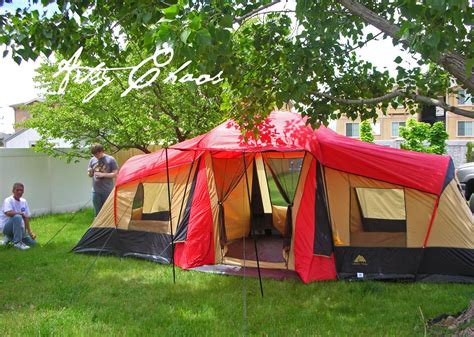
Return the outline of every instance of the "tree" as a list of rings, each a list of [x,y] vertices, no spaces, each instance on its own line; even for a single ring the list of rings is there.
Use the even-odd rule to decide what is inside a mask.
[[[446,141],[448,138],[448,134],[446,133],[444,123],[440,122],[436,122],[431,127],[429,123],[419,122],[412,118],[409,118],[406,123],[406,126],[400,126],[400,136],[404,139],[404,143],[400,144],[402,149],[410,150],[420,152],[440,154],[446,154]]]
[[[473,162],[474,160],[474,156],[473,151],[474,143],[469,141],[469,142],[466,143],[467,150],[466,153],[466,163]]]
[[[365,120],[366,121],[362,121],[360,125],[360,139],[365,142],[372,143],[374,143],[374,136],[372,132],[372,129],[371,124],[369,121]]]
[[[135,91],[124,97],[119,97],[124,90],[125,75],[120,73],[116,74],[115,80],[105,87],[90,101],[84,103],[84,98],[98,86],[87,82],[80,84],[70,82],[63,95],[56,94],[64,77],[53,77],[58,69],[58,63],[47,62],[39,68],[36,81],[45,93],[45,101],[37,103],[29,108],[32,118],[25,121],[24,126],[37,129],[43,138],[35,143],[35,150],[46,152],[71,158],[91,155],[84,146],[98,141],[113,150],[136,148],[148,154],[151,143],[164,146],[196,136],[211,129],[225,118],[219,110],[219,87],[213,86],[190,87],[185,84],[172,85],[158,82],[139,91]],[[51,139],[62,138],[72,143],[72,151],[64,153],[58,151]],[[129,62],[135,64],[137,56],[136,54]]]
[[[187,69],[212,74],[223,71],[225,77],[222,109],[237,117],[241,125],[249,128],[268,114],[274,107],[293,100],[302,113],[309,116],[310,123],[317,125],[339,117],[344,114],[351,118],[373,119],[377,117],[377,107],[385,112],[389,105],[402,106],[414,112],[420,103],[439,106],[460,115],[474,118],[474,112],[450,106],[436,98],[444,95],[452,78],[472,93],[474,89],[474,52],[471,28],[473,11],[468,0],[421,1],[411,0],[358,0],[297,0],[295,7],[274,7],[287,1],[244,1],[240,0],[204,1],[193,0],[163,1],[144,0],[139,2],[129,0],[121,1],[62,0],[57,2],[59,8],[54,15],[48,15],[26,9],[0,15],[0,41],[9,46],[16,62],[56,52],[68,58],[82,45],[86,61],[120,64],[131,51],[127,43],[132,41],[152,54],[157,45],[167,42],[172,45],[176,53],[173,65],[177,66],[186,60],[195,60]],[[417,64],[412,67],[404,66],[400,57],[395,58],[398,74],[394,77],[357,57],[356,50],[371,41],[388,38],[417,57]],[[366,30],[368,26],[376,27],[379,32],[374,34]],[[44,6],[49,6],[50,0],[41,0]]]

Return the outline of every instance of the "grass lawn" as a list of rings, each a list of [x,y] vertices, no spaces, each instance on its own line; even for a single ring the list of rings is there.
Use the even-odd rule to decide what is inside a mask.
[[[71,248],[76,244],[91,223],[93,213],[88,210],[77,214],[61,233],[48,246],[43,245],[73,216],[69,214],[40,217],[32,220],[32,228],[38,234],[40,246],[25,252],[0,246],[0,336],[230,336],[248,335],[255,336],[424,336],[425,328],[420,309],[426,319],[445,313],[455,313],[467,307],[470,299],[474,299],[473,285],[449,284],[361,282],[325,282],[306,284],[296,281],[263,280],[265,298],[260,297],[258,279],[205,274],[177,269],[177,283],[173,284],[171,267],[140,260],[90,256],[70,253]],[[243,319],[243,287],[246,288],[246,309],[247,321]]]

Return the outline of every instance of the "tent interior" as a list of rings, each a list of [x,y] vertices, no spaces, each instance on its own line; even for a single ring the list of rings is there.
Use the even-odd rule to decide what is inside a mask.
[[[223,158],[217,154],[211,155],[219,206],[219,228],[222,263],[242,265],[245,259],[246,266],[255,267],[258,262],[261,267],[266,268],[287,269],[288,266],[292,232],[292,208],[298,184],[300,178],[304,152],[269,152],[256,154],[237,154],[232,158]]]
[[[256,267],[258,262],[261,268],[287,269],[292,235],[292,208],[301,174],[304,152],[273,152],[252,154],[214,152],[211,156],[218,209],[218,224],[220,255],[222,264],[243,265],[244,261],[247,267]],[[175,244],[185,239],[186,221],[189,217],[190,200],[192,176],[196,173],[197,162],[190,165],[182,166],[169,170],[168,176],[164,173],[144,178],[124,189],[133,194],[128,230],[149,231],[170,234],[173,228]],[[170,187],[171,213],[170,218],[168,195],[168,178]],[[125,202],[128,193],[122,191],[119,194]],[[127,219],[124,211],[124,219],[119,219],[119,224]]]

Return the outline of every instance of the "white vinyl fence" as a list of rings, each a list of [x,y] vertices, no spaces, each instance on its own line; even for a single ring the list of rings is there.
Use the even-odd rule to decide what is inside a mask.
[[[446,143],[447,156],[448,154],[453,160],[454,165],[456,168],[462,164],[466,162],[466,156],[467,148],[466,144],[469,140],[447,140]],[[387,146],[395,148],[400,148],[400,144],[404,141],[402,140],[390,140],[386,141],[375,141],[376,144],[381,145]]]
[[[51,157],[45,154],[35,153],[32,148],[14,149],[0,148],[0,198],[2,203],[7,196],[11,195],[12,185],[16,182],[22,182],[25,186],[25,192],[23,196],[28,202],[33,215],[52,213],[59,213],[79,210],[83,206],[92,207],[91,196],[91,181],[87,174],[87,168],[88,160],[82,160],[77,163],[67,163],[66,160]]]

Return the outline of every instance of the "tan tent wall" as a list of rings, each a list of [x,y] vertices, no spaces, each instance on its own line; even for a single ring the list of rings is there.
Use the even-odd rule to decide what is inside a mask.
[[[229,195],[224,204],[225,224],[227,240],[231,240],[248,236],[250,229],[250,212],[249,197],[247,189],[247,182],[244,174],[234,189]],[[248,183],[248,187],[251,192],[253,173],[253,165],[249,165],[247,169]]]
[[[357,198],[356,189],[354,188],[350,188],[350,205],[349,203],[350,209],[350,233],[358,233],[363,232],[362,215]],[[351,180],[349,175],[349,181]],[[353,237],[351,237],[352,241]]]
[[[166,172],[161,172],[158,174],[147,177],[140,181],[135,181],[119,187],[117,195],[117,228],[132,230],[138,230],[162,233],[171,233],[170,226],[168,221],[143,220],[131,220],[132,216],[132,205],[138,186],[140,182],[145,185],[157,183],[157,189],[147,187],[147,193],[144,199],[144,207],[145,211],[151,211],[158,198],[166,204],[168,203],[167,178]],[[196,163],[192,166],[189,164],[169,171],[170,187],[172,187],[171,214],[173,226],[173,232],[176,232],[176,228],[179,220],[183,217],[187,199],[189,197],[192,181],[196,168]],[[155,196],[151,195],[153,191],[157,192],[161,192]],[[186,195],[183,194],[186,190]]]
[[[263,261],[259,261],[259,263],[257,266],[257,262],[253,260],[245,260],[245,261],[241,259],[229,257],[225,257],[222,261],[226,264],[239,266],[243,266],[245,262],[246,267],[258,268],[257,267],[268,269],[287,269],[285,263],[269,262]],[[253,240],[248,240],[247,244],[252,245],[253,245]],[[282,254],[284,254],[283,250],[282,249]]]
[[[373,188],[404,189],[405,193],[405,203],[407,223],[406,242],[406,247],[422,247],[427,231],[436,200],[436,196],[418,191],[413,189],[407,189],[402,186],[396,185],[343,172],[328,168],[325,168],[325,173],[326,183],[334,241],[336,246],[350,246],[354,244],[351,241],[351,228],[353,233],[362,233],[361,216],[354,187]],[[386,246],[399,246],[404,238],[406,233],[384,233],[384,238],[381,240],[373,238],[376,234],[364,232],[365,238],[355,236],[356,244],[360,245],[365,239],[367,247],[373,245],[377,242]]]
[[[474,249],[474,223],[472,214],[463,197],[458,188],[456,181],[453,179],[445,189],[441,195],[437,212],[427,243],[427,247],[446,247],[465,248]]]
[[[100,228],[115,228],[114,217],[114,200],[115,188],[114,188],[107,199],[99,213],[92,223],[91,227]]]
[[[261,154],[256,154],[255,159],[256,168],[261,195],[264,213],[268,214],[272,214],[272,208],[270,196],[265,169],[262,156]]]
[[[223,256],[223,252],[221,251],[221,247],[219,235],[219,228],[218,213],[219,209],[218,204],[218,197],[215,182],[213,171],[212,160],[210,153],[206,153],[204,159],[205,157],[205,162],[207,183],[210,201],[213,223],[214,250],[215,258],[215,263],[221,263]]]
[[[428,231],[429,224],[431,220],[437,197],[434,195],[422,192],[412,189],[405,189],[406,208],[407,216],[407,247],[414,247],[412,248],[422,247]]]
[[[128,230],[129,224],[131,218],[132,210],[132,203],[136,193],[139,181],[136,181],[123,185],[117,188],[116,205],[116,211],[117,215],[116,219],[117,223],[117,228],[125,230]]]
[[[350,237],[349,218],[350,214],[349,209],[351,203],[350,200],[350,192],[349,175],[345,173],[325,167],[324,170],[324,174],[326,181],[326,185],[330,217],[332,226],[334,244],[337,246],[350,246]]]
[[[274,206],[276,205],[272,206],[272,218],[273,226],[278,230],[281,235],[283,235],[285,230],[286,217],[287,213],[287,207],[283,206]]]

